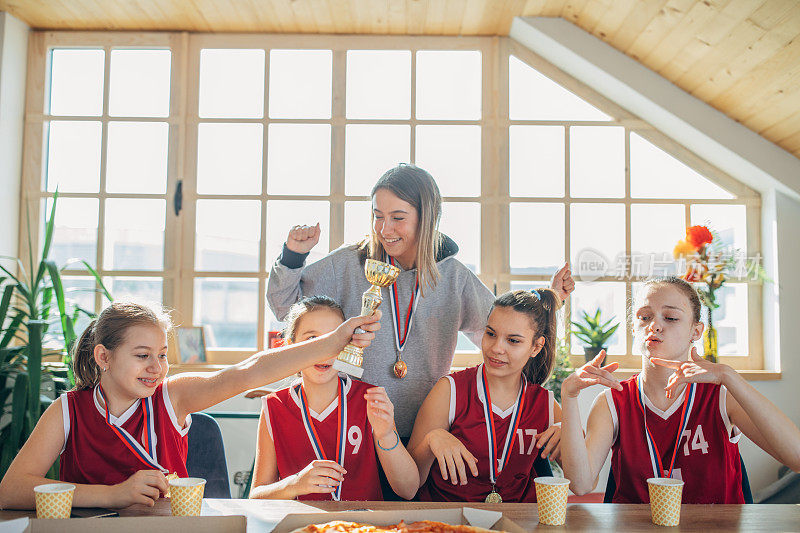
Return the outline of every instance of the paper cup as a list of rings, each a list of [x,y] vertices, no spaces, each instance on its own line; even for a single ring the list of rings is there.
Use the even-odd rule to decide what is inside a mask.
[[[536,489],[537,503],[539,518],[540,523],[548,525],[565,525],[568,491],[570,483],[568,479],[557,477],[539,477],[534,479]]]
[[[179,478],[169,480],[170,498],[171,511],[173,516],[199,516],[200,514],[206,480],[201,478]]]
[[[679,526],[682,492],[684,482],[681,480],[669,478],[647,478],[650,501],[652,522],[657,525],[666,526]]]
[[[37,518],[42,519],[70,519],[74,491],[76,487],[75,485],[66,483],[53,483],[41,485],[34,487],[35,499]]]

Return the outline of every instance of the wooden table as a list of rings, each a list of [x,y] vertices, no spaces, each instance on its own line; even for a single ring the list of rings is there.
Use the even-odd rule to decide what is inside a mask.
[[[649,505],[603,504],[570,504],[567,511],[566,526],[560,527],[538,525],[537,504],[494,504],[474,503],[467,506],[483,509],[501,511],[509,518],[527,530],[592,531],[682,531],[703,532],[724,530],[729,531],[800,531],[800,505],[686,505],[682,507],[681,526],[668,529],[651,524]],[[308,506],[325,511],[339,511],[359,509],[387,510],[461,507],[465,504],[405,502],[330,502],[302,503],[294,501],[268,500],[259,501],[245,500],[208,500],[218,505],[255,506],[262,512],[278,518],[289,513],[302,513],[315,512]],[[168,500],[162,499],[152,508],[136,506],[120,511],[120,516],[168,516],[170,512]],[[0,511],[0,521],[26,516],[34,517],[34,513],[21,511]],[[113,517],[104,520],[113,521]]]

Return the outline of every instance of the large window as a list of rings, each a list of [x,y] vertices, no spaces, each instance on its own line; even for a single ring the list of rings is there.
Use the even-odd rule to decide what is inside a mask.
[[[265,302],[267,276],[291,225],[320,223],[323,237],[308,259],[312,261],[345,242],[355,242],[369,231],[369,191],[382,172],[400,162],[415,162],[435,175],[444,198],[442,230],[460,245],[459,258],[495,291],[546,285],[554,270],[569,260],[579,282],[566,316],[598,308],[630,325],[627,303],[642,278],[674,269],[670,251],[688,224],[709,222],[728,242],[752,255],[757,254],[760,197],[628,113],[600,97],[509,39],[62,33],[37,33],[31,53],[25,156],[24,195],[39,221],[57,189],[59,194],[54,254],[59,264],[76,257],[97,265],[114,297],[135,296],[161,301],[173,309],[179,324],[206,326],[210,362],[230,362],[266,345],[268,332],[280,326]],[[761,367],[760,288],[744,279],[729,283],[717,313],[722,359],[742,369]],[[102,305],[86,272],[76,265],[66,270],[70,294],[91,309]],[[637,366],[631,339],[623,325],[612,340],[609,354],[625,366]],[[464,337],[458,349],[476,350]]]

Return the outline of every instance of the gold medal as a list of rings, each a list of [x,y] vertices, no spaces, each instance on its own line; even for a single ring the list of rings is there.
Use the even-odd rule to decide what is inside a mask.
[[[485,503],[502,503],[502,498],[498,492],[493,488],[493,490],[489,493],[485,499]]]
[[[401,379],[405,377],[407,373],[407,367],[406,363],[399,359],[398,359],[396,363],[394,364],[393,369],[396,377]]]

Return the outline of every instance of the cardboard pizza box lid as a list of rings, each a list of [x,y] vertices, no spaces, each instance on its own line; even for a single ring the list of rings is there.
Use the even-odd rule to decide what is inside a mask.
[[[30,519],[28,526],[21,530],[26,533],[92,533],[110,531],[117,533],[173,533],[187,531],[194,533],[246,533],[246,517],[242,516],[154,517],[146,517],[81,518],[77,518],[66,520],[46,519]]]
[[[301,513],[289,514],[275,526],[271,533],[288,533],[294,530],[308,525],[340,520],[365,523],[383,526],[397,524],[402,520],[407,523],[425,520],[436,521],[456,525],[471,525],[488,529],[500,530],[512,533],[525,533],[524,529],[514,522],[499,512],[468,508],[449,508],[445,509],[418,509],[383,511],[356,511],[313,513]]]

